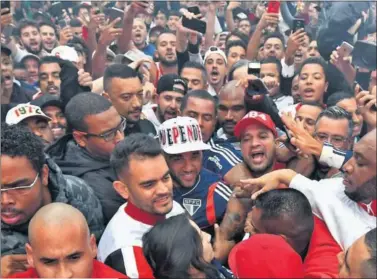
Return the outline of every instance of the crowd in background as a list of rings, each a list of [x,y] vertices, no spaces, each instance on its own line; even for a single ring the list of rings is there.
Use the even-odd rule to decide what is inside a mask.
[[[376,278],[376,244],[377,188],[376,173],[377,109],[376,94],[376,3],[372,1],[177,1],[1,1],[1,278]]]

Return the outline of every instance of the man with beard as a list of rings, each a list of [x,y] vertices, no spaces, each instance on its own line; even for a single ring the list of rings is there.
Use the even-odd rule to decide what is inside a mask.
[[[2,91],[1,98],[1,104],[6,105],[13,103],[13,104],[26,103],[31,100],[31,96],[26,93],[18,84],[14,82],[14,78],[13,63],[11,55],[11,51],[8,47],[1,46],[1,93]],[[5,105],[2,109],[6,110]]]
[[[67,122],[63,112],[64,108],[63,104],[58,97],[47,94],[32,101],[31,104],[40,107],[43,113],[44,113],[50,118],[49,125],[52,131],[55,141],[61,137],[65,135],[67,127]]]
[[[11,40],[8,46],[12,51],[13,58],[16,62],[20,62],[23,57],[29,53],[37,56],[40,58],[49,54],[42,47],[42,41],[38,25],[36,22],[29,20],[23,19],[25,20],[20,21],[17,29],[19,38],[20,45],[25,49],[23,50],[21,49]]]
[[[179,117],[168,120],[161,124],[159,132],[159,138],[161,146],[164,151],[166,160],[168,164],[174,187],[174,200],[183,206],[191,216],[193,221],[202,229],[211,227],[223,218],[232,191],[228,186],[221,182],[219,176],[203,168],[202,151],[210,149],[210,146],[203,142],[199,124],[195,119],[188,117]]]
[[[147,27],[145,23],[142,19],[135,18],[133,22],[132,31],[132,40],[135,46],[141,51],[145,54],[150,56],[153,57],[153,53],[154,55],[156,49],[155,49],[154,45],[150,44],[147,44],[147,37],[148,33],[147,31]]]
[[[256,179],[251,179],[242,181],[243,189],[253,192],[252,199],[254,199],[260,194],[270,190],[278,188],[282,184],[289,185],[289,187],[299,190],[309,199],[314,214],[322,217],[334,238],[341,246],[345,250],[349,248],[355,241],[370,230],[376,227],[376,217],[377,213],[376,198],[376,149],[377,131],[375,129],[363,137],[359,142],[355,144],[353,155],[345,164],[342,169],[345,173],[344,178],[336,178],[326,179],[319,181],[313,181],[291,170],[286,169],[274,171]],[[320,153],[323,157],[328,150],[320,145],[305,131],[291,125],[287,125],[294,135],[292,141],[301,151],[307,153]]]
[[[106,68],[104,75],[104,91],[103,96],[110,101],[121,116],[127,119],[127,125],[125,131],[124,131],[127,136],[133,133],[144,133],[152,136],[156,136],[156,131],[152,123],[146,119],[141,119],[141,115],[143,102],[143,91],[141,78],[135,70],[123,64],[112,64]]]
[[[232,143],[236,150],[240,150],[240,144],[239,140],[235,138],[234,133],[234,129],[236,125],[246,114],[245,93],[243,88],[235,85],[239,82],[234,80],[227,83],[221,90],[219,96],[219,103],[217,109],[218,117],[218,121],[221,128],[217,132],[217,137],[225,140]]]
[[[168,74],[163,76],[162,76],[158,82],[157,88],[156,105],[157,103],[156,112],[152,109],[145,112],[143,111],[146,115],[148,119],[152,122],[157,131],[160,125],[167,120],[174,118],[180,115],[180,107],[183,96],[187,93],[187,85],[185,81],[175,74]]]
[[[158,60],[157,66],[158,72],[157,80],[163,75],[171,73],[178,74],[178,68],[176,50],[176,36],[173,32],[169,31],[165,31],[160,34],[157,39],[156,44],[156,49],[155,56]]]
[[[240,140],[240,144],[243,160],[244,161],[233,168],[230,177],[233,179],[227,181],[232,185],[239,181],[241,179],[245,179],[255,177],[259,177],[274,170],[282,167],[282,165],[276,161],[276,151],[277,147],[275,142],[277,137],[277,132],[276,127],[270,116],[264,113],[255,111],[251,111],[243,117],[241,121],[238,122],[234,129],[234,135]]]
[[[50,53],[54,48],[58,45],[57,32],[54,25],[48,22],[41,22],[39,25],[39,31],[41,35],[41,37],[43,49]]]
[[[48,123],[51,119],[43,113],[39,107],[29,104],[20,104],[15,107],[9,110],[6,116],[5,123],[11,125],[25,126],[30,129],[30,131],[41,139],[46,147],[53,143],[54,139],[51,128],[50,128]]]
[[[141,238],[148,231],[158,222],[175,215],[184,213],[183,209],[177,202],[173,201],[173,184],[169,169],[158,141],[144,134],[139,133],[128,136],[122,141],[117,144],[111,156],[110,162],[117,175],[117,179],[113,184],[115,189],[127,202],[121,206],[107,226],[99,242],[97,259],[131,278],[154,278],[153,273],[143,254]]]
[[[207,78],[207,74],[206,70],[202,64],[197,62],[192,61],[188,61],[183,65],[180,76],[187,82],[188,90],[188,91],[195,90],[207,90],[208,85]],[[216,95],[216,93],[214,92],[208,92],[212,95]]]
[[[204,65],[206,69],[207,73],[209,86],[208,88],[208,92],[215,92],[217,96],[225,81],[226,72],[227,68],[227,59],[225,53],[218,48],[212,45],[206,53],[204,59]]]
[[[106,223],[110,220],[124,200],[113,188],[112,183],[116,179],[115,174],[110,165],[109,158],[116,144],[124,138],[123,132],[125,128],[126,123],[125,119],[122,119],[110,102],[102,96],[91,92],[85,92],[74,96],[67,104],[65,110],[65,115],[71,132],[61,138],[50,147],[46,151],[61,169],[63,173],[75,176],[85,180],[94,191],[101,204]]]
[[[58,58],[54,56],[46,56],[40,60],[39,67],[39,86],[42,94],[44,95],[48,94],[53,95],[59,97],[61,92],[61,80],[60,75],[61,69]]]

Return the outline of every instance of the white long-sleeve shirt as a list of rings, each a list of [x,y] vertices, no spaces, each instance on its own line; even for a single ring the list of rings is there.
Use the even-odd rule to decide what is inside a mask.
[[[357,203],[351,200],[344,192],[345,189],[342,178],[334,178],[315,181],[309,179],[299,174],[294,177],[289,186],[302,192],[307,197],[311,204],[313,213],[323,220],[326,224],[333,237],[344,250],[348,249],[353,243],[353,242],[372,229],[376,227],[376,217],[370,215]]]

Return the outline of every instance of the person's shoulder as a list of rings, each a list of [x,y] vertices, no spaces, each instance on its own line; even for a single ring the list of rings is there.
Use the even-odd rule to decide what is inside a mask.
[[[141,132],[146,134],[155,136],[157,133],[155,127],[152,122],[147,119],[140,119],[138,125],[139,123],[139,125]]]
[[[37,274],[35,269],[33,268],[29,268],[29,269],[23,272],[18,272],[11,275],[5,278],[39,278],[39,276]]]
[[[93,271],[92,278],[130,278],[125,275],[119,272],[105,264],[100,262],[96,260],[93,260]]]

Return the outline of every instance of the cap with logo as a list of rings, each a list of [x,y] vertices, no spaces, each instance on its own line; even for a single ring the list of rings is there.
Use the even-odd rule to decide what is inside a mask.
[[[9,125],[15,125],[28,118],[33,117],[39,117],[45,119],[50,122],[51,118],[46,115],[42,112],[41,108],[37,106],[29,104],[20,104],[15,107],[9,110],[6,116],[5,122]]]
[[[66,60],[73,62],[78,62],[79,58],[77,53],[75,49],[73,47],[65,46],[58,46],[51,51],[51,55],[54,56],[55,56],[61,59]]]
[[[38,56],[31,53],[26,53],[20,60],[20,64],[24,64],[25,60],[30,58],[35,59],[39,64],[40,58]]]
[[[227,59],[225,53],[219,48],[215,46],[211,46],[205,54],[204,58],[204,62],[208,59],[210,55],[215,54],[219,54],[224,59],[225,63],[227,63]]]
[[[253,111],[251,111],[243,117],[237,124],[234,129],[234,135],[238,138],[240,138],[243,131],[249,126],[253,124],[259,124],[265,127],[271,131],[274,135],[276,138],[277,136],[277,132],[275,124],[269,115],[261,112]]]
[[[189,117],[178,117],[176,118],[170,119],[161,124],[159,128],[159,138],[161,146],[165,153],[170,154],[179,154],[187,152],[206,150],[210,149],[210,146],[204,143],[202,138],[202,134],[198,123],[196,119]]]
[[[51,106],[57,107],[63,110],[64,107],[62,101],[57,97],[49,94],[45,94],[41,96],[30,102],[31,105],[34,105],[40,107],[42,110],[44,107]]]
[[[166,74],[161,77],[158,82],[157,87],[157,94],[160,94],[166,91],[174,91],[178,93],[180,93],[184,95],[187,93],[188,87],[187,89],[187,84],[181,77],[176,74]],[[181,85],[183,87],[183,91],[180,86],[179,88],[177,85]]]

